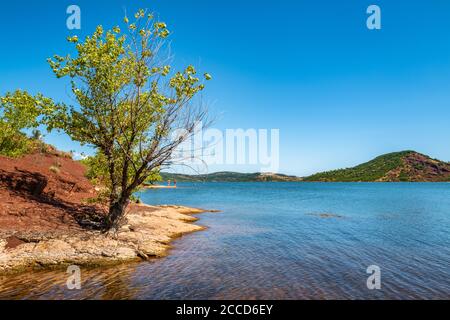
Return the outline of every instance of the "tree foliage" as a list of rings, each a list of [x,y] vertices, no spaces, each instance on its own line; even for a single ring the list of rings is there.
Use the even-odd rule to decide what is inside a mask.
[[[25,91],[18,90],[12,93],[8,93],[4,96],[0,98],[0,154],[12,157],[19,156],[29,151],[31,147],[31,141],[27,137],[23,130],[39,127],[40,116],[53,109],[54,104],[52,100],[40,94],[33,96]]]

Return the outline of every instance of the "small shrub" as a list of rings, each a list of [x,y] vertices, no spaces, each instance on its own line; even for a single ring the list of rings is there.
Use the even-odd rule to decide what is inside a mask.
[[[142,203],[141,199],[137,196],[136,195],[132,195],[130,198],[130,201],[136,203],[136,204],[140,204]]]
[[[0,154],[5,156],[14,158],[22,156],[30,152],[30,143],[28,138],[24,134],[20,133],[15,133],[10,135],[4,134],[0,131]],[[1,125],[0,128],[1,131]]]
[[[52,165],[49,169],[50,171],[56,174],[59,174],[60,172],[60,168],[58,166]]]
[[[43,136],[40,130],[37,129],[33,129],[32,131],[31,138],[34,140],[41,140]]]

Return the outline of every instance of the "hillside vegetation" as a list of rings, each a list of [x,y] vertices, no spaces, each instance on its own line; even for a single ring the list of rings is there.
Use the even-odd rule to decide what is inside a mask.
[[[304,181],[341,182],[437,182],[450,181],[450,164],[446,162],[440,161],[414,151],[403,151],[382,155],[366,163],[361,164],[355,167],[319,173],[313,175],[305,178]]]
[[[402,151],[382,155],[370,161],[351,168],[342,169],[318,173],[307,177],[299,177],[280,174],[266,173],[252,173],[220,172],[208,174],[197,175],[193,175],[166,173],[161,173],[162,181],[175,180],[182,182],[268,182],[272,181],[277,182],[293,182],[297,181],[314,182],[445,182],[450,181],[450,164],[430,157],[414,151]]]
[[[301,181],[301,178],[297,177],[280,174],[266,173],[249,173],[227,172],[219,172],[215,173],[198,175],[174,174],[175,173],[161,173],[161,176],[164,181],[171,180],[176,180],[180,182],[268,182],[272,181],[276,182],[293,181]]]

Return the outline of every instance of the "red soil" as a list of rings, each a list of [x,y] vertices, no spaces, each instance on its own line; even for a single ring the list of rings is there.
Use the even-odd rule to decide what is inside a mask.
[[[85,176],[85,167],[80,163],[73,160],[66,155],[53,151],[45,153],[35,153],[16,159],[0,156],[0,232],[6,233],[25,232],[35,232],[58,231],[65,232],[69,229],[79,229],[88,221],[92,221],[92,217],[103,211],[101,208],[86,204],[86,200],[96,196],[95,189]]]

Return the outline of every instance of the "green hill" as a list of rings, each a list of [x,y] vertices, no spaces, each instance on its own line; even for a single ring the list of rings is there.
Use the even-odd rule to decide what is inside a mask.
[[[163,172],[161,174],[163,181],[172,180],[176,180],[179,182],[267,182],[271,181],[278,182],[295,181],[299,181],[302,179],[297,177],[280,174],[264,173],[248,173],[226,172],[220,172],[208,174],[196,175],[176,174]]]
[[[299,181],[312,182],[445,182],[450,181],[450,163],[440,161],[414,151],[403,151],[382,155],[368,162],[359,165],[352,168],[342,169],[319,173],[303,178],[281,174],[265,173],[249,173],[227,172],[220,172],[208,174],[196,175],[176,174],[163,172],[161,175],[164,181],[171,180],[176,180],[179,182],[267,182],[271,181],[278,182],[295,182]]]
[[[414,151],[403,151],[382,155],[366,163],[361,164],[355,167],[319,173],[313,175],[305,178],[304,181],[339,182],[397,182],[401,181],[420,182],[435,182],[450,181],[450,163],[440,161]]]

